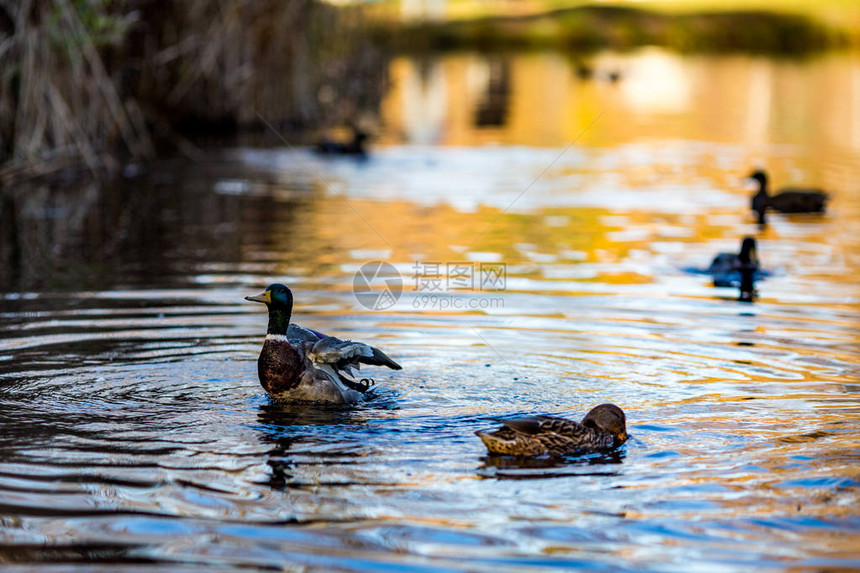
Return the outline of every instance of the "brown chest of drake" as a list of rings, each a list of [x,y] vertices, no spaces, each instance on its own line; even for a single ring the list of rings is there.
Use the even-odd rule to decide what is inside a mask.
[[[287,339],[286,335],[278,335],[268,334],[266,338],[258,360],[258,373],[261,384],[265,391],[271,395],[278,395],[298,387],[302,380],[302,376],[306,368],[304,355],[297,350]]]

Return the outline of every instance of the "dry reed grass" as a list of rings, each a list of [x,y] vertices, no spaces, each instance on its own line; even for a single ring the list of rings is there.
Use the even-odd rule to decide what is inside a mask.
[[[121,159],[151,160],[166,142],[192,156],[196,147],[188,140],[200,133],[250,128],[258,124],[257,110],[274,125],[298,127],[333,124],[348,120],[378,104],[384,79],[383,57],[363,32],[360,13],[306,0],[130,0],[109,2],[105,0],[0,0],[0,57],[4,63],[0,72],[0,181],[47,173],[71,165],[83,165],[95,175],[113,173]]]

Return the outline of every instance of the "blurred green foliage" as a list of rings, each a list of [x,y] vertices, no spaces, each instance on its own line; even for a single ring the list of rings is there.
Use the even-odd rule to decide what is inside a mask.
[[[848,41],[847,35],[803,15],[762,11],[723,11],[707,13],[669,13],[614,6],[584,6],[529,16],[489,17],[468,20],[421,22],[393,25],[389,22],[378,24],[377,33],[381,41],[388,41],[398,50],[493,49],[566,49],[589,50],[601,48],[629,49],[641,45],[659,45],[682,51],[743,51],[779,54],[797,54],[845,45]]]

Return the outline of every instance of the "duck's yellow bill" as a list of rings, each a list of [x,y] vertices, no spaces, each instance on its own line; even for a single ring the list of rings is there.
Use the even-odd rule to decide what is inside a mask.
[[[271,303],[271,293],[268,289],[266,291],[257,295],[244,297],[249,301],[259,302],[267,304]]]

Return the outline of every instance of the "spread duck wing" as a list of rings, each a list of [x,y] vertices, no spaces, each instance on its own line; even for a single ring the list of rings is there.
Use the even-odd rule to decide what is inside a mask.
[[[327,336],[314,330],[300,326],[290,322],[287,332],[287,339],[293,341],[316,343]]]
[[[338,369],[343,369],[349,367],[358,367],[359,363],[382,366],[397,370],[403,369],[400,365],[392,360],[380,350],[367,344],[326,336],[314,344],[311,353],[311,357],[314,362],[334,365]]]

